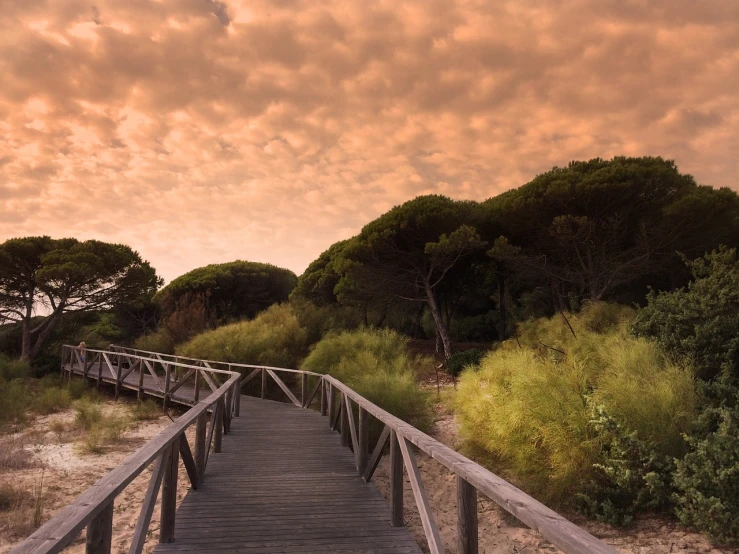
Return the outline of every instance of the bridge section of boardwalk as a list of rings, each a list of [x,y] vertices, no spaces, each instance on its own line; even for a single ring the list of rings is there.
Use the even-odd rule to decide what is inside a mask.
[[[332,376],[303,371],[190,359],[118,347],[104,351],[65,346],[62,356],[62,377],[76,375],[113,386],[116,397],[125,389],[160,398],[165,406],[175,403],[190,407],[185,413],[62,510],[13,550],[13,554],[51,554],[63,551],[85,529],[87,554],[110,554],[116,521],[114,507],[117,496],[151,464],[152,472],[128,553],[140,554],[144,548],[157,498],[161,497],[161,513],[156,552],[347,553],[373,552],[416,553],[421,551],[404,526],[404,471],[410,485],[430,553],[444,553],[441,537],[416,460],[417,451],[455,473],[457,481],[457,515],[457,551],[463,554],[478,554],[477,494],[485,495],[568,554],[616,554],[615,550],[489,471],[375,405]],[[389,498],[386,502],[371,482],[380,459],[389,453]],[[382,429],[373,447],[370,443],[370,422]],[[188,483],[177,483],[180,461],[187,469]],[[177,488],[191,486],[178,510]],[[195,426],[194,449],[185,433]],[[272,401],[277,395],[288,403]]]
[[[199,490],[188,492],[176,514],[175,542],[157,546],[156,553],[184,552],[313,553],[357,552],[390,553],[421,553],[420,549],[404,527],[392,527],[389,505],[373,484],[366,483],[358,474],[352,452],[340,446],[340,439],[319,413],[283,403],[243,397],[240,418],[234,421],[230,434],[223,438],[223,452],[212,459],[204,482]]]

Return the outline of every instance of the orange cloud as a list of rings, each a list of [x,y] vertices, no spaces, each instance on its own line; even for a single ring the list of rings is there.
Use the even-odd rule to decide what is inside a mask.
[[[5,7],[0,29],[0,239],[36,233],[126,242],[141,252],[168,280],[194,267],[238,258],[271,262],[299,272],[331,243],[358,231],[367,220],[416,195],[436,192],[458,198],[484,199],[529,181],[534,175],[571,160],[618,155],[663,155],[705,184],[736,187],[739,113],[739,4],[722,1],[571,0],[566,2],[444,0],[311,2],[307,0],[163,0],[148,2],[27,0]]]

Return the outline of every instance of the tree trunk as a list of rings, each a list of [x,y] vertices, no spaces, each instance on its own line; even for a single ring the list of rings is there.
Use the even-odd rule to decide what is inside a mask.
[[[49,316],[50,320],[48,324],[41,330],[36,339],[30,353],[29,361],[36,357],[60,321],[61,311],[58,311]]]
[[[434,293],[429,284],[425,282],[425,289],[427,298],[427,302],[431,311],[436,327],[438,334],[441,339],[444,351],[444,356],[447,361],[451,356],[451,341],[447,327],[440,312]]]
[[[22,340],[21,359],[25,361],[30,361],[31,357],[31,343],[30,324],[28,320],[24,318],[22,326]]]
[[[33,301],[31,300],[26,303],[26,313],[22,323],[22,337],[21,360],[30,361],[31,357],[32,340],[31,331],[31,318],[33,314]]]

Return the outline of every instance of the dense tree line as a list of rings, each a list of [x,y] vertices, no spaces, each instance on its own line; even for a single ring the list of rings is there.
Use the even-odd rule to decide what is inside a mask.
[[[631,158],[617,157],[611,160],[596,159],[554,168],[520,187],[483,202],[457,201],[437,195],[419,197],[394,208],[366,225],[357,236],[336,243],[314,261],[299,279],[293,297],[302,297],[320,305],[341,305],[376,315],[371,324],[418,330],[418,323],[429,313],[434,333],[440,340],[447,358],[452,354],[452,340],[504,339],[518,320],[577,308],[585,301],[613,300],[630,303],[644,303],[649,287],[669,291],[685,284],[690,277],[681,257],[693,259],[723,244],[735,247],[739,241],[739,197],[731,190],[698,185],[690,175],[681,174],[673,162],[656,157]],[[392,324],[384,315],[395,313]]]
[[[298,279],[291,271],[266,264],[240,261],[197,268],[156,292],[161,283],[152,268],[127,246],[44,237],[13,238],[0,246],[0,349],[32,359],[61,332],[106,341],[131,342],[146,332],[150,347],[168,350],[204,330],[255,316],[273,304],[290,300],[306,314],[305,305],[313,306],[310,318],[329,315],[333,326],[388,327],[414,338],[434,339],[448,360],[457,342],[492,342],[509,337],[517,321],[577,308],[585,301],[606,300],[644,304],[649,287],[670,291],[685,285],[691,276],[681,257],[692,260],[721,245],[739,246],[739,199],[734,191],[698,185],[690,175],[681,174],[673,162],[656,157],[632,158],[618,157],[611,160],[596,159],[553,168],[524,185],[483,202],[459,201],[436,195],[418,197],[396,207],[366,225],[358,235],[336,243],[318,257]],[[43,318],[36,313],[39,306],[45,306]]]

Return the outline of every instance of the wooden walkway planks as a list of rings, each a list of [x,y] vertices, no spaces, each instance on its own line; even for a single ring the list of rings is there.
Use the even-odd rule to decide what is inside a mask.
[[[205,482],[198,491],[189,491],[177,512],[174,543],[157,545],[155,552],[272,553],[328,553],[349,552],[416,554],[422,552],[406,529],[391,527],[389,505],[373,484],[367,484],[358,476],[353,455],[348,449],[340,447],[340,435],[330,430],[326,419],[317,413],[288,404],[242,396],[241,416],[235,420],[229,435],[223,437],[223,453],[211,454]]]

